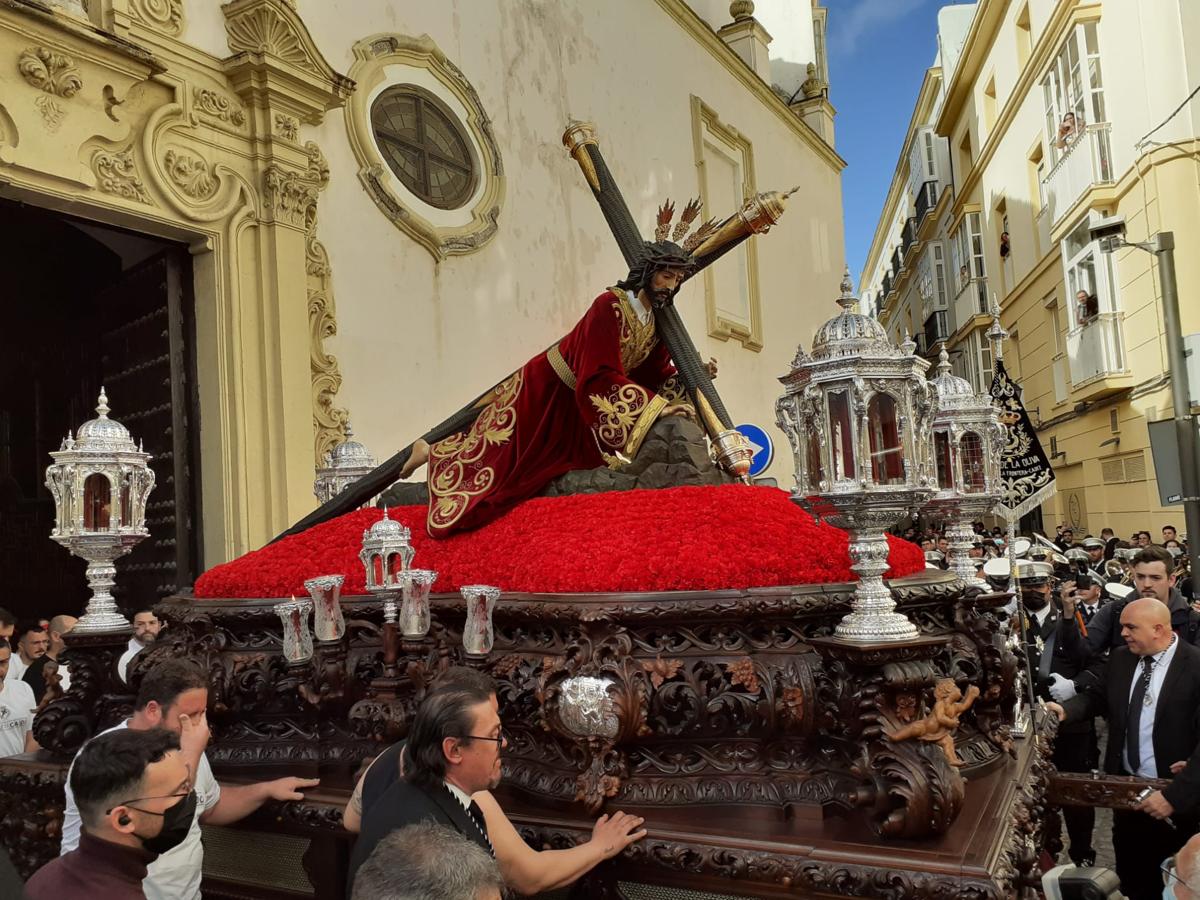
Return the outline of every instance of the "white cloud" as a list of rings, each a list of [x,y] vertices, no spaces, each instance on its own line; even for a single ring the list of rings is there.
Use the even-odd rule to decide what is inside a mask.
[[[860,40],[876,29],[895,21],[919,8],[926,0],[858,0],[852,6],[848,4],[845,9],[830,4],[830,22],[833,27],[829,42],[831,52],[841,55],[852,55],[857,51]]]

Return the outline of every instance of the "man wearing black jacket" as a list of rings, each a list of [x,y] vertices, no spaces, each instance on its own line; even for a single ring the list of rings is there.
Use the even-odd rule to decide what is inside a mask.
[[[1133,577],[1137,597],[1154,597],[1169,609],[1171,629],[1189,643],[1195,643],[1200,636],[1200,618],[1190,615],[1191,607],[1175,587],[1174,560],[1162,547],[1153,546],[1142,549],[1133,560]],[[1120,623],[1122,612],[1129,601],[1117,600],[1101,606],[1095,615],[1087,624],[1086,637],[1080,633],[1072,618],[1064,618],[1060,628],[1059,640],[1064,652],[1082,664],[1112,648],[1123,646]]]
[[[1100,683],[1104,660],[1096,659],[1084,666],[1062,651],[1057,639],[1062,614],[1052,599],[1053,568],[1049,563],[1023,561],[1018,564],[1017,576],[1021,594],[1020,614],[1025,620],[1026,650],[1037,696],[1045,700],[1059,700]],[[1054,749],[1053,763],[1062,772],[1090,772],[1098,763],[1098,744],[1094,719],[1089,717],[1060,726]],[[1095,808],[1071,806],[1063,808],[1063,818],[1069,838],[1069,855],[1073,863],[1080,866],[1094,866],[1096,853],[1091,843],[1095,819]]]
[[[1125,646],[1112,651],[1100,690],[1082,693],[1061,705],[1052,702],[1046,706],[1066,724],[1103,713],[1108,719],[1108,740],[1103,768],[1108,774],[1170,779],[1172,784],[1151,794],[1134,810],[1113,811],[1113,843],[1122,892],[1131,900],[1159,900],[1164,889],[1159,864],[1181,847],[1196,830],[1200,815],[1200,650],[1184,642],[1172,630],[1169,608],[1156,599],[1144,596],[1125,606],[1120,619]]]
[[[405,825],[426,822],[443,825],[463,835],[494,856],[483,813],[470,795],[497,787],[501,773],[501,749],[506,743],[491,689],[481,685],[461,684],[428,694],[416,713],[404,751],[404,776],[391,783],[379,800],[364,808],[361,831],[351,858],[349,880],[352,889],[355,873],[381,839]]]

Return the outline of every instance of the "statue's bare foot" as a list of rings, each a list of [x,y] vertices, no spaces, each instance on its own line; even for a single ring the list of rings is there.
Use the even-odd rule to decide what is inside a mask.
[[[414,443],[408,460],[402,469],[400,474],[400,478],[405,479],[427,462],[430,452],[430,445],[423,439],[418,439]]]

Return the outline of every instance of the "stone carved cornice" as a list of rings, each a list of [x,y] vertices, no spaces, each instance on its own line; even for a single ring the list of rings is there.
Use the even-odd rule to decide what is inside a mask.
[[[327,110],[341,105],[354,89],[353,81],[333,69],[320,52],[296,10],[283,0],[235,0],[222,6],[226,21],[227,42],[232,55],[223,64],[239,95],[257,105],[277,105],[311,124],[318,124]]]
[[[193,91],[193,101],[195,109],[204,117],[222,122],[226,122],[237,128],[242,128],[246,122],[246,116],[244,110],[236,103],[217,91],[205,88],[195,87]]]

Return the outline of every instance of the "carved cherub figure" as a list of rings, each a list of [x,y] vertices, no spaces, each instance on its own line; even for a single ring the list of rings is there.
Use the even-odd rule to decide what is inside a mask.
[[[951,766],[958,767],[964,764],[955,751],[953,732],[958,727],[961,714],[970,708],[980,693],[976,685],[969,685],[965,699],[953,679],[947,678],[938,681],[934,688],[935,703],[932,712],[923,718],[895,731],[885,731],[886,736],[894,743],[915,738],[928,742],[935,742],[940,746]]]

